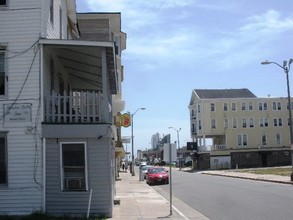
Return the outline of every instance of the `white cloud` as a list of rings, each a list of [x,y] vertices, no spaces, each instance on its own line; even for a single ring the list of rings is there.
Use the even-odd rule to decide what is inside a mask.
[[[265,14],[252,16],[246,19],[250,23],[248,23],[239,30],[242,32],[246,32],[251,33],[253,32],[259,34],[273,34],[273,35],[281,33],[288,30],[293,30],[293,16],[290,16],[286,18],[282,18],[282,14],[277,11],[273,10],[268,10]]]
[[[203,57],[214,57],[219,67],[224,70],[236,67],[245,66],[249,63],[255,62],[263,53],[268,53],[272,48],[271,46],[273,41],[282,35],[285,31],[293,31],[293,16],[283,17],[278,11],[270,10],[263,14],[251,16],[246,19],[244,26],[233,29],[228,32],[222,32],[212,41],[204,47],[199,46],[202,53]]]
[[[215,60],[223,70],[231,68],[241,60],[242,65],[253,62],[260,53],[264,53],[268,50],[266,46],[282,33],[293,29],[293,16],[282,17],[281,13],[274,10],[270,10],[262,14],[250,16],[243,20],[243,25],[235,28],[228,27],[216,30],[216,26],[211,26],[212,30],[208,32],[201,31],[200,23],[186,23],[194,18],[190,17],[182,23],[184,18],[191,15],[191,11],[198,10],[215,11],[224,11],[239,10],[241,2],[237,1],[221,1],[213,2],[205,0],[150,0],[146,1],[136,0],[112,0],[110,4],[108,0],[88,0],[87,2],[94,11],[119,11],[122,15],[122,28],[128,35],[127,50],[125,52],[129,58],[144,61],[148,60],[152,64],[142,64],[148,69],[155,68],[158,56],[161,62],[172,62],[179,59],[184,58],[183,62],[203,62],[207,60]],[[206,26],[201,29],[205,30]],[[175,12],[178,14],[171,14]]]
[[[122,11],[126,9],[130,9],[131,10],[135,8],[139,10],[140,9],[148,8],[151,9],[160,9],[173,8],[184,7],[194,3],[194,0],[146,0],[148,1],[140,0],[111,0],[111,2],[108,1],[110,0],[87,0],[87,2],[90,6],[95,8],[99,7],[101,11],[102,10],[105,10],[110,11],[117,10]]]

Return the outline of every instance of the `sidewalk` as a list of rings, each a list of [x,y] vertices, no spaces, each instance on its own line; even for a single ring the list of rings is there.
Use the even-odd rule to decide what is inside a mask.
[[[122,220],[130,220],[157,219],[164,219],[177,220],[186,219],[205,220],[209,218],[207,218],[181,201],[175,198],[173,200],[172,215],[170,215],[171,210],[170,203],[150,186],[143,181],[139,181],[139,174],[137,169],[135,169],[135,176],[132,176],[128,171],[127,173],[121,172],[119,174],[119,179],[116,183],[116,200],[121,203],[114,205],[113,212],[113,219]],[[180,207],[179,210],[176,206],[176,203]],[[187,217],[184,213],[187,213]]]
[[[120,172],[119,180],[116,181],[116,195],[115,200],[121,203],[114,205],[113,212],[113,220],[138,220],[151,219],[190,220],[207,220],[208,218],[203,215],[180,200],[174,197],[172,199],[172,210],[169,201],[162,196],[144,181],[139,181],[139,173],[137,167],[135,167],[135,176],[133,176],[128,172]],[[253,180],[273,182],[285,184],[292,184],[290,177],[286,177],[274,175],[263,175],[248,173],[237,172],[234,170],[216,170],[210,171],[198,171],[202,174],[215,175],[230,177],[249,179]],[[183,168],[182,171],[189,172],[194,172],[189,168]],[[161,192],[167,199],[168,195],[165,192]],[[171,209],[172,211],[172,215],[170,215]]]

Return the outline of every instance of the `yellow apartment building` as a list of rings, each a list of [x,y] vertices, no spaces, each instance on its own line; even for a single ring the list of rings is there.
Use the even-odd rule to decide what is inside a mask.
[[[193,141],[198,143],[198,155],[197,161],[200,168],[201,166],[200,161],[205,161],[207,152],[210,157],[209,163],[211,169],[228,168],[237,168],[266,166],[287,165],[291,165],[290,142],[290,135],[288,111],[288,99],[285,97],[273,98],[269,97],[265,98],[258,98],[249,90],[245,88],[243,89],[194,89],[189,103],[191,134]],[[207,146],[207,142],[212,144]]]

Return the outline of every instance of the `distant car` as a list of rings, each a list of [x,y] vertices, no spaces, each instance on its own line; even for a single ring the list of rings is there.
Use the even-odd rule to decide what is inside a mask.
[[[169,176],[168,171],[164,170],[166,169],[162,167],[152,167],[154,168],[149,168],[147,173],[146,174],[146,183],[150,185],[153,184],[168,184],[169,182]]]
[[[140,169],[144,166],[148,164],[144,161],[142,162],[140,162],[139,169]]]
[[[148,169],[154,167],[151,165],[145,165],[141,167],[141,170],[144,176],[144,179],[146,179],[146,175],[148,171]]]
[[[142,161],[141,163],[140,161],[140,165],[147,165],[147,162],[146,161]]]

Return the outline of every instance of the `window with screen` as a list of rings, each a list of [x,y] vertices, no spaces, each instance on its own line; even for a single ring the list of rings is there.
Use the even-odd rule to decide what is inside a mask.
[[[86,150],[85,143],[62,143],[61,145],[62,157],[61,156],[62,162],[62,180],[63,178],[62,190],[67,191],[83,191],[87,190],[86,165]]]

